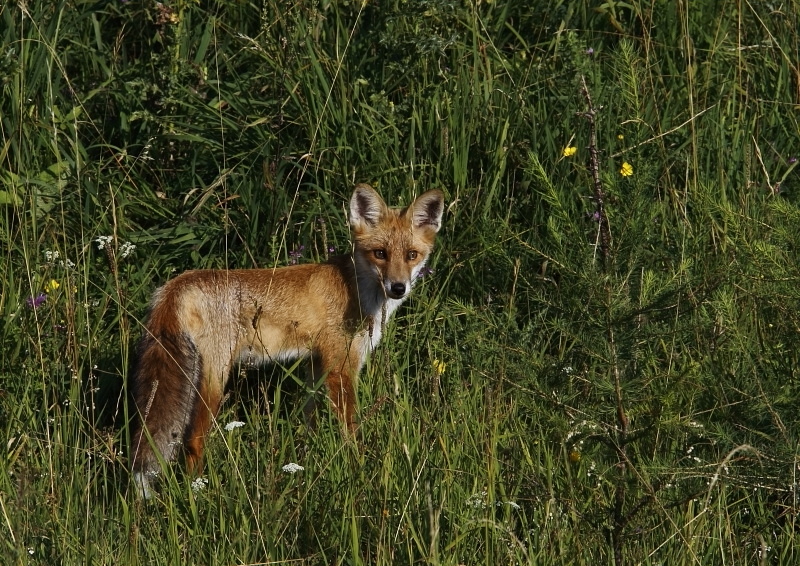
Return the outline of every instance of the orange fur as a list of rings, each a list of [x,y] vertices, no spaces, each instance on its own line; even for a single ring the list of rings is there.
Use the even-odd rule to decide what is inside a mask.
[[[130,385],[138,416],[132,433],[133,471],[140,494],[150,495],[150,478],[159,471],[158,455],[171,462],[183,447],[190,470],[200,468],[204,442],[219,408],[224,390],[233,367],[238,363],[255,364],[311,357],[314,383],[326,382],[333,411],[350,432],[354,430],[356,412],[355,381],[368,353],[378,344],[385,322],[408,295],[431,251],[444,209],[441,191],[427,191],[405,209],[390,209],[369,185],[357,185],[350,202],[350,221],[354,236],[353,253],[321,263],[271,269],[186,271],[155,292]]]

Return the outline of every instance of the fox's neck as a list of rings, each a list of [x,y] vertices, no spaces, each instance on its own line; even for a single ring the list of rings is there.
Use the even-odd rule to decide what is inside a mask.
[[[379,343],[385,327],[392,316],[405,299],[394,299],[387,296],[385,290],[384,285],[379,276],[373,271],[369,265],[359,265],[354,256],[350,255],[345,258],[352,275],[351,281],[355,284],[353,299],[357,302],[361,318],[369,337],[368,350],[372,350]]]
[[[372,318],[376,324],[382,325],[386,323],[396,310],[402,303],[404,299],[394,299],[387,297],[382,283],[374,274],[361,272],[356,274],[357,293],[361,312],[364,318]]]

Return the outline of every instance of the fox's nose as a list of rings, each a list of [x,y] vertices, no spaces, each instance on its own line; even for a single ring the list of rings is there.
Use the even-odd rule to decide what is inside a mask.
[[[395,282],[391,284],[391,292],[397,299],[405,295],[406,289],[406,285],[401,282]]]

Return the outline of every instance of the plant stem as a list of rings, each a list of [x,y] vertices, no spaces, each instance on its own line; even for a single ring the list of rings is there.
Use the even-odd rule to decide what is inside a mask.
[[[588,110],[582,114],[589,121],[590,133],[590,141],[588,146],[590,157],[589,167],[593,180],[593,194],[592,199],[595,204],[599,227],[599,241],[601,252],[606,265],[608,260],[611,238],[607,217],[604,208],[604,191],[600,176],[599,151],[597,147],[596,116],[599,110],[594,107],[584,76],[581,76],[581,92],[586,100]]]

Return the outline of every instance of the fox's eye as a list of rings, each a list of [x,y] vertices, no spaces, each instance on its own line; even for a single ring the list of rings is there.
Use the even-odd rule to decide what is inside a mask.
[[[418,252],[414,250],[411,250],[407,252],[407,259],[410,260],[414,260],[417,258],[418,254]]]
[[[373,251],[375,257],[380,260],[385,260],[387,256],[386,255],[386,251],[382,249],[377,249]]]

